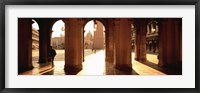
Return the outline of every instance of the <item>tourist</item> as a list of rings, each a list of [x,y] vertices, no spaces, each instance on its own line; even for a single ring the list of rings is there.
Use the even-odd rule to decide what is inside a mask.
[[[52,47],[51,45],[50,48],[50,49],[48,54],[51,61],[49,62],[52,62],[52,66],[54,67],[54,57],[56,56],[56,52]]]

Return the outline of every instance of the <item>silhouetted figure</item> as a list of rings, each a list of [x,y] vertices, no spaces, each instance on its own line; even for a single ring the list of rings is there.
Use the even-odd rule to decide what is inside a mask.
[[[51,59],[52,65],[53,67],[54,65],[54,57],[55,57],[57,53],[56,52],[52,47],[51,45],[50,48],[50,49],[48,54],[50,59]]]

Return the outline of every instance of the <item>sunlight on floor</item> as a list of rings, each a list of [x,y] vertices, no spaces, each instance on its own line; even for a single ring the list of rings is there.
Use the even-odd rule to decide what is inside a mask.
[[[104,75],[108,72],[105,71],[110,71],[112,73],[112,71],[116,72],[112,74],[114,74],[118,72],[115,71],[117,71],[123,74],[124,73],[118,70],[112,70],[114,69],[110,67],[111,65],[106,69],[105,68],[105,51],[101,50],[99,51],[91,54],[85,57],[85,62],[83,62],[83,69],[76,75]],[[64,61],[54,61],[55,65],[56,66],[52,68],[50,65],[40,68],[39,69],[38,64],[37,62],[33,62],[33,65],[35,68],[31,70],[20,74],[21,75],[42,75],[40,74],[47,75],[64,75],[66,74],[64,70]],[[132,67],[134,71],[140,75],[166,75],[166,74],[162,72],[155,69],[154,68],[137,61],[133,60],[132,63]],[[158,62],[157,57],[157,55],[151,54],[147,54],[147,58],[148,62],[150,62],[156,66],[157,66]],[[134,53],[132,53],[132,59],[134,59]],[[61,51],[60,53],[62,53]]]
[[[157,70],[152,68],[137,61],[133,61],[132,64],[132,68],[140,75],[165,75],[165,74]]]
[[[100,51],[95,54],[85,57],[85,62],[83,62],[83,70],[82,70],[76,75],[103,75],[104,73],[105,66],[104,59],[105,59],[104,54],[105,54],[104,52],[106,51]]]

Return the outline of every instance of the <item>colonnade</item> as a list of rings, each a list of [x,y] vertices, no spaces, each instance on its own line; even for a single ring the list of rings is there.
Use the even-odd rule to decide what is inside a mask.
[[[117,69],[122,70],[132,70],[132,64],[131,51],[132,53],[131,44],[132,40],[131,39],[131,23],[136,27],[135,42],[135,60],[142,62],[146,62],[147,60],[146,54],[147,54],[146,46],[146,42],[147,26],[152,19],[148,18],[62,18],[61,20],[65,23],[65,66],[64,64],[65,71],[79,71],[83,68],[82,63],[84,58],[83,55],[83,37],[84,39],[83,29],[86,23],[90,20],[97,20],[103,23],[105,27],[105,62],[109,62],[113,64]],[[153,19],[158,21],[159,30],[158,34],[159,47],[158,51],[159,59],[159,66],[163,67],[166,66],[181,66],[182,60],[182,22],[181,18],[160,18],[158,19]],[[33,68],[32,63],[32,47],[31,49],[32,41],[31,37],[32,33],[32,18],[19,18],[18,21],[18,63],[18,73],[28,70]],[[48,52],[50,44],[51,39],[52,27],[55,22],[61,19],[48,18],[39,18],[35,19],[39,25],[39,63],[47,63]]]

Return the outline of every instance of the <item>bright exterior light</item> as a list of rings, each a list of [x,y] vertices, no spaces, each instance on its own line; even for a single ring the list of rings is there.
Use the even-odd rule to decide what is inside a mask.
[[[157,30],[154,28],[151,29],[153,33]]]

